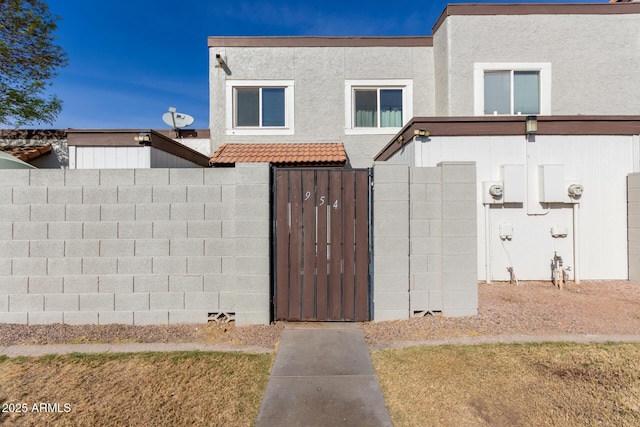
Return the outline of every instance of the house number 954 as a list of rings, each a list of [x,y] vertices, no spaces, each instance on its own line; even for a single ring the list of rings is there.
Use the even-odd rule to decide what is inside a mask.
[[[326,198],[325,196],[321,196],[320,198],[320,202],[319,206],[323,206],[325,204]],[[308,190],[305,194],[304,202],[305,201],[307,201],[311,196],[311,192],[309,191]],[[337,198],[332,205],[332,206],[334,209],[338,209],[339,205]]]

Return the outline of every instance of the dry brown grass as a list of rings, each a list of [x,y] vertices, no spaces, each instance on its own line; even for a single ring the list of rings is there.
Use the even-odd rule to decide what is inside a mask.
[[[176,353],[105,354],[95,355],[80,354],[34,358],[0,359],[0,400],[4,409],[9,409],[8,404],[25,403],[30,412],[19,414],[0,413],[0,425],[23,426],[169,426],[204,425],[250,426],[256,419],[273,360],[274,354],[180,352]],[[60,410],[64,412],[64,403],[68,403],[72,410],[67,413],[33,413],[33,403],[60,403]]]
[[[548,344],[418,347],[374,352],[372,358],[395,426],[588,426],[595,425],[618,426],[640,426],[640,345],[634,344]]]

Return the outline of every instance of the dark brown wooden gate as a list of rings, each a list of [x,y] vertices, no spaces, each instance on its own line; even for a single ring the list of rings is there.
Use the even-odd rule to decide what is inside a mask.
[[[365,321],[370,319],[370,218],[370,170],[296,169],[274,169],[275,194],[274,199],[274,260],[274,316],[275,320],[352,321]]]

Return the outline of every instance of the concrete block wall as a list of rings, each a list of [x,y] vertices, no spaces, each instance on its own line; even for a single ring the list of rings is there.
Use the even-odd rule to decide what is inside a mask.
[[[416,168],[401,164],[375,163],[374,171],[374,319],[378,321],[404,318],[438,312],[448,316],[461,316],[477,314],[478,307],[477,284],[477,245],[475,164],[464,162],[444,162],[435,167]]]
[[[628,213],[628,251],[629,281],[640,282],[640,173],[628,174],[627,183]]]
[[[20,170],[0,170],[0,323],[137,324],[206,323],[209,317],[235,318],[237,323],[269,323],[269,169],[267,164],[238,164],[236,168],[220,169]]]

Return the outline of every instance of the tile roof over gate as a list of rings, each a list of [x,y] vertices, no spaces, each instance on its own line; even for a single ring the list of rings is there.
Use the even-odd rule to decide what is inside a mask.
[[[228,143],[219,147],[209,161],[211,166],[231,166],[237,162],[268,162],[276,166],[298,166],[307,167],[316,166],[341,167],[346,164],[347,158],[343,143]]]
[[[0,147],[0,151],[2,151],[12,155],[17,158],[25,162],[28,162],[51,152],[52,148],[50,144],[45,145],[16,146],[10,145]]]

